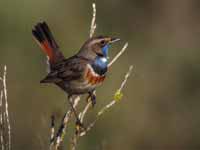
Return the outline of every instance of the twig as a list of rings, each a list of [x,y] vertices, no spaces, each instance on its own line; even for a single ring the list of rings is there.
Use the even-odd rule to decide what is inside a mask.
[[[62,142],[66,131],[65,131],[67,127],[69,121],[71,117],[73,112],[71,107],[64,116],[63,119],[59,128],[56,136],[52,141],[50,145],[50,150],[58,150],[59,146],[60,148],[61,142]],[[74,101],[73,107],[76,108],[80,100],[80,96],[76,96],[73,101]]]
[[[71,149],[69,150],[75,150],[77,145],[78,139],[80,136],[80,135],[82,132],[80,134],[79,130],[78,132],[74,134],[71,140]],[[92,104],[92,101],[88,101],[88,102],[85,107],[83,111],[79,114],[79,117],[82,124],[83,122],[83,120],[85,116]],[[88,128],[84,129],[85,130]]]
[[[51,143],[55,136],[55,116],[53,114],[51,117],[51,130],[50,143]]]
[[[78,134],[74,134],[73,138],[72,136],[71,146],[70,150],[75,150],[76,148],[79,135]]]
[[[4,126],[3,123],[3,90],[1,90],[0,101],[0,141],[1,149],[4,150],[4,136],[3,131],[4,133],[3,126]]]
[[[109,68],[121,55],[125,52],[125,51],[128,46],[128,43],[125,43],[125,45],[123,47],[111,61],[108,65]]]
[[[93,11],[93,15],[90,28],[90,33],[89,37],[91,38],[93,36],[97,25],[96,24],[96,5],[94,2],[92,5]]]
[[[91,106],[92,102],[90,100],[85,107],[82,113],[81,112],[79,116],[81,117],[79,117],[81,122],[83,122],[83,120],[87,112]]]
[[[8,129],[8,150],[11,150],[11,129],[9,117],[8,106],[7,91],[6,80],[7,68],[8,67],[4,66],[4,70],[3,81],[4,97],[5,99],[5,113]]]
[[[6,81],[7,69],[5,65],[4,68],[3,77],[0,77],[0,81],[2,81],[2,85],[3,85],[2,89],[0,91],[0,141],[1,149],[4,150],[11,150],[11,130],[9,117],[8,106],[7,88],[6,84]]]
[[[80,137],[80,133],[78,130],[73,136],[71,140],[71,149],[69,150],[75,150],[77,145],[78,138]],[[83,120],[85,116],[92,104],[92,101],[89,101],[86,105],[84,109],[79,115],[79,117],[82,124],[83,122]]]

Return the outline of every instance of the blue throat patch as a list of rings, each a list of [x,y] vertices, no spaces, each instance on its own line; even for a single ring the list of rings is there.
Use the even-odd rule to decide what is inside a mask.
[[[97,56],[94,62],[94,64],[92,64],[92,66],[95,72],[99,74],[100,75],[102,75],[106,73],[107,72],[107,68],[108,62],[106,57],[101,57]]]
[[[103,57],[100,57],[98,55],[95,59],[94,63],[92,65],[93,68],[96,73],[100,75],[104,75],[107,71],[108,59],[107,60],[108,54],[108,50],[110,46],[108,43],[107,45],[105,45],[102,49]]]
[[[109,43],[108,45],[107,43],[102,49],[102,50],[104,57],[108,57],[108,50],[110,47]]]

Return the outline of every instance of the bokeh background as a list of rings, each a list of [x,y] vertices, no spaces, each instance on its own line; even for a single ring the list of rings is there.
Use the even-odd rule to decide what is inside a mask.
[[[88,114],[87,123],[91,121],[100,108],[107,104],[112,98],[113,94],[123,79],[126,71],[131,63],[134,67],[134,75],[131,76],[124,90],[124,96],[123,100],[106,113],[88,135],[80,140],[78,146],[79,150],[188,150],[196,150],[200,149],[200,58],[200,2],[197,0],[96,0],[97,8],[97,26],[96,35],[110,35],[122,38],[121,43],[115,44],[109,52],[111,58],[118,52],[126,41],[130,42],[127,50],[112,67],[105,83],[97,90],[97,106]],[[50,26],[61,49],[67,58],[77,52],[83,43],[89,37],[89,30],[92,14],[92,0],[0,0],[0,67],[2,73],[3,67],[6,64],[8,68],[8,92],[9,108],[12,131],[12,150],[43,150],[48,149],[50,120],[51,115],[55,113],[57,124],[68,106],[66,99],[66,95],[60,89],[53,85],[42,85],[38,82],[46,75],[46,57],[32,38],[31,31],[32,27],[39,21],[45,20]],[[69,140],[73,132],[74,124],[71,123],[65,139],[64,147],[66,150],[69,146]],[[86,104],[83,99],[81,105]]]

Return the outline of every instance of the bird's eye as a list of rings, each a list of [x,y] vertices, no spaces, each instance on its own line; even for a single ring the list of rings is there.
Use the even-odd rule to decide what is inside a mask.
[[[101,45],[105,45],[105,40],[102,40],[101,43]]]

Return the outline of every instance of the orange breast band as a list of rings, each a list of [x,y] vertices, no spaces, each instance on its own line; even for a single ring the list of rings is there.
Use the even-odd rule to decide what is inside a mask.
[[[89,84],[93,85],[97,84],[101,84],[104,80],[105,79],[105,75],[101,76],[94,72],[93,68],[89,65],[88,64],[85,72],[85,78],[88,82]]]

